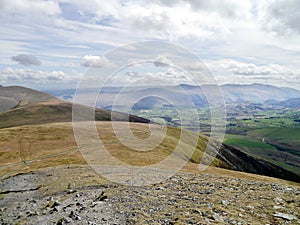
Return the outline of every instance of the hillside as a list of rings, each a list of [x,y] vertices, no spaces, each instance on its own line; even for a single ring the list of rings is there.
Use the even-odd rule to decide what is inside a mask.
[[[7,165],[2,172],[2,176],[8,172],[12,172],[20,166],[24,166],[20,162],[20,138],[26,147],[30,144],[30,152],[25,153],[24,160],[30,162],[26,166],[31,169],[37,169],[41,167],[50,167],[64,164],[77,163],[81,164],[85,162],[76,146],[72,127],[72,123],[53,123],[45,125],[25,126],[11,128],[4,128],[0,130],[1,135],[0,146],[5,146],[0,150],[1,156],[0,164]],[[111,122],[104,122],[98,121],[97,125],[99,136],[105,146],[111,155],[124,162],[132,165],[141,166],[150,165],[160,162],[170,155],[177,145],[180,134],[180,129],[176,128],[168,127],[166,136],[160,144],[154,149],[150,151],[138,151],[132,150],[121,143],[116,135]],[[230,146],[223,145],[217,157],[213,160],[211,165],[217,167],[239,171],[260,174],[300,182],[300,178],[296,175],[281,168],[265,161],[254,158]],[[206,136],[199,135],[198,144],[189,161],[198,164],[202,158],[211,158],[211,156],[204,154],[208,140]],[[190,137],[197,137],[198,134],[189,131],[190,135],[188,139],[180,139],[185,147],[175,156],[181,160],[186,160],[187,155],[192,151],[193,147],[190,142]],[[149,124],[131,123],[130,127],[136,137],[143,139],[149,135]],[[151,133],[160,136],[162,131],[159,125],[151,124]],[[127,123],[119,122],[115,122],[119,129],[127,127]],[[64,157],[58,155],[65,152],[67,153]],[[140,142],[140,149],[146,147]],[[59,161],[54,160],[59,157]],[[71,148],[72,151],[68,152]]]
[[[21,101],[11,109],[0,113],[0,128],[17,127],[27,125],[38,125],[54,123],[64,123],[72,121],[72,110],[74,106],[72,103],[60,100],[45,94],[44,98],[52,98],[52,100],[38,101],[38,95],[43,99],[42,93],[38,92],[35,96],[36,91],[24,88],[24,100]],[[240,171],[253,173],[281,178],[296,181],[300,181],[300,179],[297,175],[271,163],[266,161],[260,160],[229,146],[223,145],[219,154],[213,163],[214,166]],[[124,121],[144,123],[149,123],[150,121],[146,119],[132,115],[100,109],[96,109],[81,105],[75,105],[76,109],[81,110],[81,121],[90,120],[85,115],[95,110],[95,121],[110,121],[112,117],[116,121]],[[158,152],[155,152],[154,157],[143,154],[142,158],[135,162],[142,163],[163,160],[163,156],[171,153],[169,149],[175,149],[175,147],[180,135],[180,129],[168,127],[169,136],[166,139],[166,143],[163,150],[158,148]],[[194,163],[199,163],[202,157],[207,141],[206,137],[200,135],[198,146],[190,161]],[[122,151],[115,153],[117,156],[124,155],[124,160],[131,160],[138,155],[133,155],[130,151],[125,150],[123,145],[116,147]],[[115,133],[108,129],[109,125],[103,125],[107,130],[105,137],[110,140],[113,139],[117,142],[117,137],[114,137]],[[184,159],[192,147],[188,141],[185,143],[186,147],[178,157]],[[197,92],[198,88],[190,85],[181,85],[182,88],[188,90],[192,93]],[[144,126],[135,124],[136,129],[145,136],[147,132]],[[14,136],[18,137],[25,135],[23,130]],[[197,134],[190,132],[189,136],[199,136]],[[70,132],[69,139],[73,140],[73,136]],[[55,145],[60,145],[60,137]],[[4,96],[9,97],[10,91]],[[140,92],[144,89],[140,87]],[[10,87],[6,90],[12,90]],[[23,89],[18,87],[17,90]],[[128,155],[132,156],[127,159]],[[27,100],[25,96],[29,96]],[[12,94],[12,97],[17,96]],[[35,140],[35,137],[30,138]],[[149,91],[154,91],[146,89]]]
[[[179,173],[162,182],[153,185],[140,187],[126,186],[111,182],[95,173],[86,163],[78,149],[75,142],[71,123],[53,123],[42,125],[34,125],[0,129],[0,173],[1,177],[0,192],[0,207],[4,209],[1,213],[0,223],[38,224],[50,218],[53,224],[63,224],[67,223],[82,224],[105,224],[112,222],[119,224],[143,224],[148,223],[167,224],[194,224],[198,222],[205,224],[243,223],[258,224],[282,224],[286,221],[299,222],[299,184],[264,176],[224,169],[214,167],[218,166],[229,168],[237,167],[241,170],[248,170],[252,167],[257,170],[262,167],[264,172],[270,164],[257,161],[250,157],[223,146],[221,153],[205,171],[198,171],[198,163],[188,162]],[[110,122],[97,122],[98,133],[108,151],[116,158],[131,165],[143,166],[152,164],[163,160],[170,155],[170,151],[177,143],[177,139],[180,132],[179,128],[167,128],[167,135],[162,143],[154,150],[145,152],[140,152],[129,149],[117,141]],[[131,128],[135,135],[140,138],[147,137],[149,130],[149,124],[131,123]],[[206,137],[201,135],[196,150],[192,157],[192,161],[197,162],[202,157],[205,146]],[[119,175],[129,176],[123,168],[109,167],[110,175],[114,170]],[[144,179],[151,179],[161,173],[144,173]],[[154,132],[161,132],[160,126],[152,124],[150,129]],[[177,157],[185,157],[185,151]],[[189,149],[188,140],[183,140]],[[270,171],[279,169],[270,166]],[[116,122],[122,125],[126,123]],[[231,160],[229,165],[227,160]]]
[[[300,182],[299,176],[271,163],[251,156],[235,148],[223,144],[216,158],[205,153],[208,137],[188,131],[188,135],[180,139],[181,147],[174,155],[173,151],[179,143],[181,128],[163,127],[157,124],[151,124],[149,120],[139,117],[122,113],[99,109],[95,109],[81,105],[74,106],[83,111],[81,124],[86,120],[85,113],[95,110],[95,122],[99,138],[111,156],[123,163],[143,168],[142,179],[151,181],[164,175],[166,167],[158,167],[153,171],[146,171],[145,167],[161,162],[172,156],[179,162],[186,160],[184,167],[172,177],[159,183],[135,188],[130,181],[131,176],[124,166],[108,166],[109,159],[100,156],[93,141],[87,141],[84,147],[76,144],[72,121],[72,103],[56,99],[41,101],[20,101],[13,108],[0,113],[0,194],[1,224],[41,224],[45,221],[55,224],[131,224],[168,224],[276,224],[299,222],[300,214],[297,208],[299,204],[299,184],[290,181]],[[88,154],[95,164],[102,166],[106,169],[106,175],[122,177],[129,186],[111,182],[91,169],[79,150],[84,151],[90,147]],[[121,131],[128,126],[134,135],[141,150],[133,150],[125,145],[116,133],[115,126]],[[142,141],[151,135],[161,137],[165,131],[166,135],[160,144],[150,151],[142,151],[148,146]],[[204,158],[208,160],[213,159],[211,165],[204,171],[198,171],[199,162]],[[191,142],[191,137],[198,138],[195,151]],[[111,121],[111,114],[114,114],[114,127]],[[128,119],[131,123],[125,123]]]
[[[18,104],[19,101],[23,100],[33,102],[40,101],[57,100],[57,98],[51,95],[31,89],[19,86],[14,86],[6,87],[0,86],[0,112],[3,111],[10,109]]]
[[[9,110],[0,113],[0,128],[20,126],[23,125],[30,125],[43,124],[57,122],[72,122],[72,109],[73,105],[72,103],[63,101],[56,99],[57,100],[46,101],[32,102],[28,102],[20,101],[16,106]],[[149,123],[149,120],[139,117],[132,115],[128,115],[123,113],[113,112],[106,110],[99,109],[95,109],[95,120],[98,121],[110,121],[112,116],[115,120],[126,121],[138,122],[145,123]],[[83,111],[93,111],[94,109],[81,105],[77,105],[77,108]],[[82,115],[83,121],[86,115]]]

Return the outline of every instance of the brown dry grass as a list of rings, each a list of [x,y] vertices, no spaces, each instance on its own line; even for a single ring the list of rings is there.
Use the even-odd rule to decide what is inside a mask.
[[[54,123],[52,124],[25,126],[2,129],[0,131],[0,176],[4,177],[22,172],[36,171],[42,168],[59,166],[64,165],[82,165],[86,163],[76,145],[71,123]],[[142,166],[149,165],[160,162],[169,156],[178,142],[178,138],[180,134],[180,130],[176,128],[167,128],[166,132],[167,134],[162,143],[157,147],[150,151],[134,151],[120,143],[114,133],[110,122],[97,122],[97,126],[99,135],[110,154],[121,161],[133,165]],[[229,176],[241,178],[284,183],[293,183],[273,178],[227,170],[213,167],[225,163],[215,158],[212,164],[206,171],[200,172],[197,163],[188,162],[181,171],[196,173],[209,173],[224,176]],[[152,126],[152,132],[156,132],[155,129],[161,129],[156,125],[141,124],[131,123],[130,127],[136,137],[143,138],[149,137],[149,126]],[[206,138],[201,136],[198,141],[197,148],[192,157],[195,162],[199,162],[204,152]],[[21,136],[25,146],[31,142],[31,151],[29,157],[29,152],[25,152],[25,164],[20,158],[18,139]],[[184,148],[181,156],[181,152],[178,157],[185,157],[184,152]],[[186,142],[189,149],[188,140],[182,140]],[[191,135],[197,135],[192,132]]]

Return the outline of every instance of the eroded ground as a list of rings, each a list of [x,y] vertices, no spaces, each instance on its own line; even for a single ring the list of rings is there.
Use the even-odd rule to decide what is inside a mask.
[[[263,181],[263,176],[258,179],[245,178],[209,173],[199,173],[199,174],[180,172],[163,182],[154,185],[138,187],[128,186],[112,183],[96,174],[87,166],[78,166],[74,165],[43,169],[30,173],[21,174],[7,178],[1,181],[0,224],[300,224],[300,189],[298,184],[282,182],[276,179]]]

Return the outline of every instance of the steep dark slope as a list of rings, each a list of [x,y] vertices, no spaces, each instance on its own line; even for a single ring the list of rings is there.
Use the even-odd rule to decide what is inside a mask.
[[[219,152],[219,157],[228,162],[230,162],[230,169],[245,172],[268,176],[279,178],[296,182],[300,182],[300,177],[296,174],[286,170],[276,165],[260,159],[251,156],[234,147],[223,144]]]

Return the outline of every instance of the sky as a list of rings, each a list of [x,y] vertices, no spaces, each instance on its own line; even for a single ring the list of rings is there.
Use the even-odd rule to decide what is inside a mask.
[[[168,0],[151,0],[147,1],[125,0],[50,0],[46,1],[38,0],[0,0],[0,84],[5,86],[14,85],[20,85],[40,90],[55,89],[75,88],[90,68],[108,68],[114,63],[105,56],[118,47],[130,46],[134,43],[144,41],[154,41],[176,45],[196,55],[211,72],[218,85],[227,83],[242,84],[260,83],[300,89],[300,0],[242,0],[180,0],[176,1]],[[115,81],[115,85],[123,85],[133,79],[146,75],[165,77],[175,83],[181,83],[185,81],[176,69],[164,65],[173,62],[167,57],[165,49],[160,49],[163,51],[149,60],[157,60],[152,67],[147,66],[143,68],[132,65],[121,73]],[[197,68],[192,60],[190,67]],[[140,57],[136,55],[132,58],[137,61]]]

